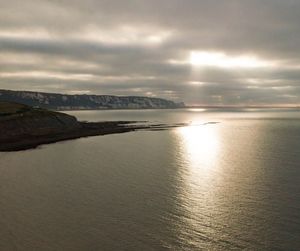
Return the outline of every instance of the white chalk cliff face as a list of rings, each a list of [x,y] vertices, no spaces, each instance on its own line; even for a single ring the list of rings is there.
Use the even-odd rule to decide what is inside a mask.
[[[95,95],[67,95],[59,94],[45,93],[22,91],[18,91],[0,90],[0,101],[5,101],[22,103],[28,105],[52,109],[61,110],[84,109],[156,109],[175,108],[179,108],[184,107],[184,103],[176,103],[165,99],[145,97],[125,96]]]

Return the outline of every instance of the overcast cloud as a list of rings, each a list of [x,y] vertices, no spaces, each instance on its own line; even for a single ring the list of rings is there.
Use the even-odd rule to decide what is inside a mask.
[[[47,92],[154,96],[192,104],[219,105],[272,105],[277,104],[296,105],[300,104],[300,0],[152,0],[9,0],[0,0],[0,89],[43,91]]]

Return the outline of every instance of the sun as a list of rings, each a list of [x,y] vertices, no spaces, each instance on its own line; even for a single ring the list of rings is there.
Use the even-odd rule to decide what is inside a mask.
[[[209,67],[230,68],[252,68],[267,67],[272,65],[271,63],[263,60],[261,60],[253,56],[247,56],[243,55],[239,56],[228,56],[227,54],[218,52],[193,51],[190,54],[189,63],[194,66],[205,66]]]

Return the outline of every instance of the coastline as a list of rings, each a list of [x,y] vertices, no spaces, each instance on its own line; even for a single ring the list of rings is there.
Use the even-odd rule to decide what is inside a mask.
[[[14,137],[1,142],[0,145],[0,152],[9,152],[27,150],[36,148],[41,145],[53,143],[85,137],[96,136],[110,134],[123,133],[137,130],[138,129],[145,129],[145,126],[137,125],[132,125],[138,122],[136,121],[117,121],[113,122],[78,122],[79,126],[78,128],[70,130],[66,130],[62,132],[51,133],[37,136],[33,134],[31,135],[29,134],[23,135],[20,137]]]
[[[112,134],[118,134],[135,131],[156,131],[169,130],[173,128],[182,127],[187,125],[186,123],[168,124],[137,124],[140,123],[146,123],[146,121],[109,121],[105,122],[78,122],[79,127],[75,129],[41,135],[27,134],[20,137],[14,137],[1,142],[0,143],[0,152],[10,152],[21,151],[25,150],[34,149],[42,145],[50,144],[59,142],[64,141],[77,139],[87,137],[98,136]]]
[[[76,117],[63,113],[32,107],[22,104],[7,102],[0,102],[0,152],[8,152],[32,149],[36,148],[41,145],[53,143],[85,137],[122,133],[140,130],[164,130],[184,125],[186,124],[154,124],[147,121],[110,121],[94,122],[78,121]]]

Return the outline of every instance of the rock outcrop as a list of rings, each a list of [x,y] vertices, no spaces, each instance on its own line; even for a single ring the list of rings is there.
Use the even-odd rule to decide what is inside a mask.
[[[55,112],[42,109],[34,108],[25,105],[14,103],[4,102],[0,102],[0,140],[10,140],[14,138],[22,137],[26,135],[37,136],[47,135],[53,133],[58,133],[78,129],[80,125],[75,117],[62,113]]]
[[[52,143],[60,141],[92,136],[127,132],[141,130],[149,130],[153,131],[170,129],[183,126],[187,124],[150,124],[146,121],[118,121],[96,122],[80,122],[74,117],[63,113],[51,111],[40,108],[35,108],[22,104],[7,102],[0,102],[0,151],[15,151],[35,148],[40,145]]]
[[[135,122],[125,121],[99,122],[80,122],[74,117],[63,113],[51,111],[39,108],[30,107],[22,104],[7,102],[0,102],[0,151],[13,151],[24,150],[34,148],[42,144],[47,144],[65,140],[74,139],[82,137],[128,132],[136,130],[140,128],[145,128],[142,126],[130,126]]]

